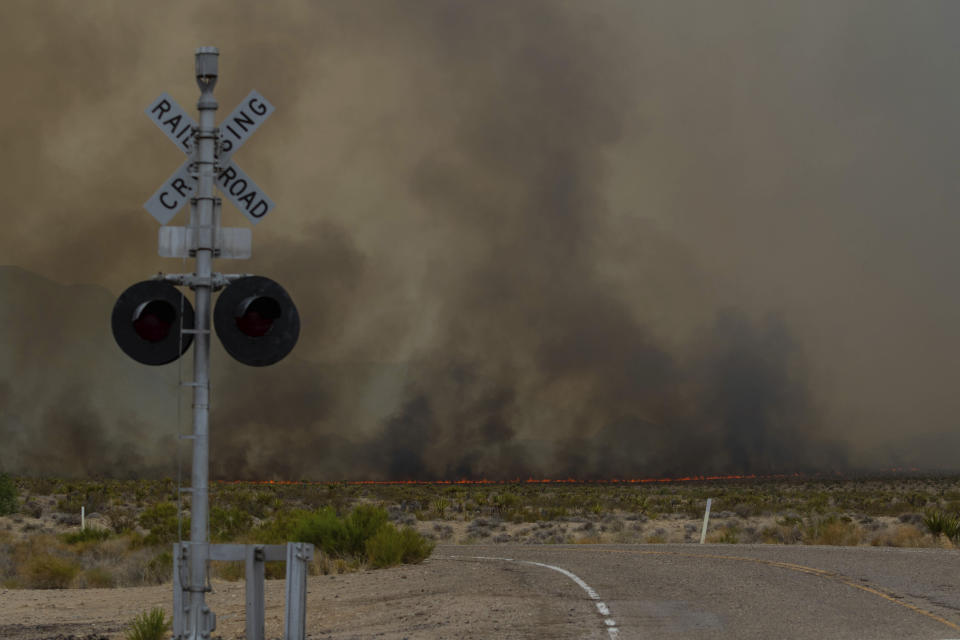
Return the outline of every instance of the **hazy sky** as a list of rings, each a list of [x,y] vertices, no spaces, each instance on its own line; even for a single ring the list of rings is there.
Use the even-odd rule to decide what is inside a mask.
[[[156,222],[141,206],[183,157],[144,114],[144,108],[164,90],[194,113],[193,51],[202,44],[220,47],[219,118],[257,88],[277,109],[234,159],[278,205],[253,231],[253,260],[217,262],[218,270],[264,274],[281,282],[298,303],[304,328],[294,357],[268,370],[239,368],[215,350],[214,429],[231,429],[213,468],[253,475],[338,475],[358,469],[366,476],[625,474],[917,466],[956,469],[960,400],[953,374],[960,352],[955,259],[960,51],[957,2],[830,1],[354,2],[43,2],[7,1],[0,31],[0,192],[3,202],[0,260],[60,285],[95,285],[109,291],[67,328],[15,275],[6,279],[5,339],[0,344],[0,426],[18,438],[0,463],[16,469],[39,457],[35,433],[53,433],[76,401],[106,443],[132,422],[170,426],[165,403],[133,383],[177,380],[124,359],[108,339],[111,297],[152,273],[189,270],[189,263],[156,257]],[[224,224],[246,227],[246,220],[225,203]],[[158,453],[136,441],[124,444],[146,459]],[[40,346],[46,329],[65,336]]]

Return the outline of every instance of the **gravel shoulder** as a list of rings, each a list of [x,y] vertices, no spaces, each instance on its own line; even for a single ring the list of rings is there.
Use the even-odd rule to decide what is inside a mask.
[[[584,600],[559,577],[537,575],[534,581],[530,571],[488,563],[453,563],[429,559],[421,564],[339,575],[309,577],[307,626],[310,638],[355,639],[376,637],[388,639],[414,638],[431,640],[445,638],[486,639],[495,637],[575,639],[597,635],[590,602]],[[123,638],[125,626],[136,614],[160,605],[170,614],[172,601],[171,585],[153,587],[70,590],[0,590],[0,637],[9,640],[62,640],[72,635],[78,638]],[[244,638],[244,582],[215,581],[208,602],[218,618],[216,635],[226,640]],[[280,638],[283,624],[283,580],[266,581],[266,637]]]

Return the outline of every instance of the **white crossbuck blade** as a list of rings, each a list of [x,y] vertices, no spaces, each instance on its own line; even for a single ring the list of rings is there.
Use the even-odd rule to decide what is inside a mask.
[[[221,124],[221,152],[219,162],[219,171],[214,186],[255,225],[275,207],[274,203],[231,159],[233,155],[262,123],[273,113],[275,107],[256,91],[252,91]],[[168,178],[144,205],[145,209],[163,225],[168,224],[176,214],[190,199],[196,190],[196,177],[190,171],[192,156]],[[146,108],[145,112],[173,143],[189,157],[193,155],[192,132],[198,125],[167,93],[163,93]]]

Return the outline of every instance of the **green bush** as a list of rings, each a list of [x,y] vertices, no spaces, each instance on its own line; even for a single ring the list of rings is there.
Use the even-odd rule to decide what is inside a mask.
[[[361,558],[365,556],[377,567],[420,561],[432,551],[433,545],[411,529],[399,531],[388,522],[388,515],[385,509],[369,504],[357,505],[344,519],[339,518],[332,508],[323,508],[317,511],[292,514],[287,522],[279,521],[269,529],[272,538],[312,543],[327,556],[342,558],[352,557]]]
[[[61,539],[68,544],[76,544],[86,542],[105,540],[110,537],[110,531],[105,529],[91,528],[84,528],[79,531],[70,533],[66,533],[61,536]]]
[[[407,527],[399,530],[391,524],[384,524],[366,543],[366,553],[370,565],[375,568],[380,568],[392,566],[403,563],[418,563],[427,558],[434,548],[434,543],[419,535],[413,528]]]
[[[311,543],[328,555],[339,556],[348,555],[349,545],[349,534],[346,525],[331,508],[324,508],[317,511],[301,513],[295,521],[291,530],[289,539],[301,542]]]
[[[140,525],[150,531],[145,540],[146,544],[153,545],[170,543],[178,540],[178,517],[176,505],[170,502],[161,502],[143,511],[139,518]],[[190,529],[190,522],[188,518],[183,518],[183,531],[188,534]]]
[[[212,541],[217,542],[226,542],[234,539],[241,534],[249,530],[252,525],[252,516],[236,507],[226,508],[212,507],[210,511],[209,529]]]
[[[166,618],[163,608],[155,607],[151,611],[142,613],[135,617],[130,624],[130,629],[126,632],[125,637],[128,640],[164,640],[166,633],[171,627],[171,621]]]
[[[17,488],[12,479],[6,474],[0,474],[0,515],[6,515],[14,513],[18,510]]]
[[[345,521],[348,545],[347,553],[354,556],[363,554],[367,540],[374,536],[388,520],[388,514],[384,509],[367,504],[355,507],[347,517]]]

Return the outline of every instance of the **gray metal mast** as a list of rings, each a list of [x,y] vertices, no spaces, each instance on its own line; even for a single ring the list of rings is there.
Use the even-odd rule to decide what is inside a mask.
[[[213,93],[218,73],[218,50],[214,47],[199,47],[195,55],[196,81],[202,93],[198,101],[199,127],[196,137],[197,146],[196,163],[198,181],[193,220],[197,242],[195,284],[195,310],[193,434],[194,441],[191,486],[191,551],[189,555],[190,602],[187,627],[189,640],[209,640],[215,625],[215,618],[205,602],[205,594],[208,589],[206,546],[208,542],[209,404],[210,317],[212,286],[212,268],[216,227],[214,186],[216,137],[215,115],[218,105]]]
[[[295,304],[279,284],[259,275],[213,273],[213,257],[240,259],[251,257],[250,230],[239,228],[220,229],[220,198],[214,195],[215,181],[221,191],[254,225],[274,208],[272,200],[232,161],[232,155],[275,109],[255,90],[224,121],[224,138],[214,122],[218,104],[213,95],[218,76],[218,49],[204,46],[195,51],[195,75],[200,90],[198,123],[165,92],[146,108],[147,115],[188,158],[143,206],[161,225],[157,248],[161,257],[196,257],[194,274],[158,274],[151,280],[133,284],[118,298],[110,318],[115,340],[125,353],[142,364],[161,365],[175,361],[194,342],[193,380],[183,385],[193,387],[193,434],[183,437],[194,440],[191,486],[180,490],[192,493],[190,541],[179,540],[174,546],[173,631],[175,640],[210,640],[217,621],[204,600],[209,588],[208,561],[245,561],[247,565],[247,638],[257,640],[264,638],[264,562],[287,562],[287,605],[284,626],[284,640],[303,640],[305,634],[306,575],[313,552],[312,544],[263,545],[209,544],[209,380],[211,323],[215,325],[226,351],[238,361],[251,366],[266,366],[281,360],[295,347],[301,322]],[[166,226],[189,199],[191,206],[190,227]],[[188,286],[195,291],[195,311],[173,285]],[[215,323],[211,322],[211,292],[226,287],[214,311]],[[180,320],[179,331],[170,334],[166,313]],[[166,327],[158,339],[154,326]]]

